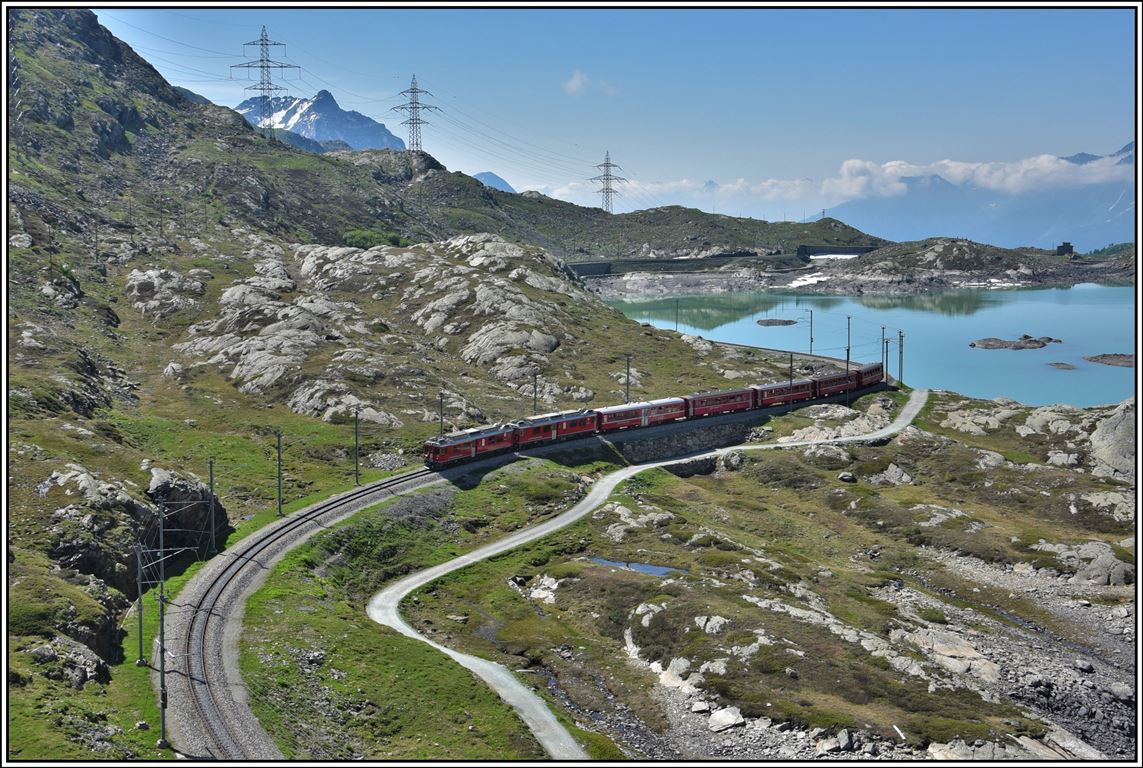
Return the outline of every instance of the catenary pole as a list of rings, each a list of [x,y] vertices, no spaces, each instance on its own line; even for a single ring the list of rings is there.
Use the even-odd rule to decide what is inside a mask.
[[[160,701],[160,737],[155,745],[160,749],[168,749],[170,745],[166,737],[166,712],[168,700],[168,696],[165,678],[165,659],[166,655],[165,640],[165,522],[166,513],[164,505],[160,502],[159,509],[160,522],[159,531],[159,564],[160,568],[159,583],[159,641]]]
[[[898,380],[903,383],[903,359],[904,337],[903,331],[899,329],[898,333],[899,337],[898,341],[899,347],[899,371]]]
[[[846,369],[845,367],[847,385],[845,402],[847,406],[850,404],[850,390],[848,387],[848,375],[850,371],[851,336],[851,316],[847,315],[847,335],[846,358]]]
[[[789,354],[789,386],[787,400],[787,405],[792,405],[793,399],[793,354],[791,350]]]
[[[277,459],[277,516],[280,517],[283,515],[282,487],[282,460],[281,431],[276,429]]]
[[[210,458],[208,463],[209,469],[210,496],[209,501],[209,523],[208,554],[214,555],[216,548],[215,507],[214,472],[214,459]]]
[[[625,380],[626,386],[625,403],[630,403],[630,364],[632,355],[628,352],[626,355],[626,375]]]
[[[142,559],[143,554],[141,545],[136,543],[135,547],[137,579],[137,622],[138,644],[138,657],[136,661],[136,666],[146,666],[144,650],[143,629],[143,591],[144,585]]]

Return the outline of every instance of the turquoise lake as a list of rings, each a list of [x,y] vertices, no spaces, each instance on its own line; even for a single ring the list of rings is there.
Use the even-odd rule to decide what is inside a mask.
[[[1134,354],[1136,339],[1135,287],[1082,284],[1067,288],[998,290],[961,290],[913,296],[830,296],[775,292],[666,297],[635,301],[607,301],[632,319],[669,329],[677,330],[714,340],[808,352],[811,309],[813,311],[813,352],[845,358],[847,314],[850,318],[851,360],[878,361],[882,327],[892,341],[889,352],[890,373],[898,375],[898,329],[904,332],[904,381],[911,386],[944,389],[979,398],[1008,397],[1029,405],[1064,403],[1081,406],[1115,403],[1135,394],[1136,370],[1085,361],[1084,356],[1114,353]],[[987,337],[1014,340],[1023,334],[1061,339],[1040,349],[1015,350],[970,348],[971,341]],[[794,325],[762,327],[756,321],[765,319],[797,321]],[[1060,370],[1050,363],[1068,363],[1076,369]]]

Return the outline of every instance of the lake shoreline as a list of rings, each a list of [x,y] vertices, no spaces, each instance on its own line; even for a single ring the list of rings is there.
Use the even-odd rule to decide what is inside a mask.
[[[1136,346],[1132,321],[1136,292],[1133,286],[1087,283],[1063,287],[1042,286],[1010,290],[966,288],[899,295],[871,294],[843,295],[779,288],[763,291],[649,295],[605,300],[630,319],[712,341],[802,351],[812,351],[844,358],[848,346],[853,360],[879,360],[885,352],[882,339],[889,342],[888,357],[894,374],[903,362],[905,384],[942,389],[985,400],[1003,396],[1034,407],[1059,402],[1079,407],[1119,402],[1134,392],[1134,369],[1125,365],[1127,358],[1111,357],[1122,365],[1110,365],[1098,356],[1128,353]],[[997,339],[1002,347],[1023,334],[1036,341],[1035,348],[979,348],[982,340]]]
[[[942,270],[918,270],[905,274],[889,274],[882,272],[851,272],[837,265],[831,267],[812,265],[800,270],[780,272],[768,272],[752,268],[713,272],[635,272],[581,278],[588,289],[604,300],[625,300],[660,297],[750,292],[794,292],[806,294],[852,296],[871,295],[893,297],[966,289],[1002,290],[1048,288],[1068,288],[1088,282],[1112,287],[1135,286],[1135,270],[1120,263],[1106,263],[1062,266],[1048,271],[1021,271],[989,272]]]

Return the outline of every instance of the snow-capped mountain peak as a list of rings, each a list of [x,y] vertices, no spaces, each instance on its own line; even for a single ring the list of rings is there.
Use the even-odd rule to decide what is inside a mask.
[[[384,148],[404,150],[404,142],[388,130],[385,125],[359,112],[343,110],[329,91],[321,90],[311,99],[283,96],[269,99],[270,116],[265,127],[290,131],[315,141],[341,140],[354,149]],[[254,97],[241,103],[236,109],[253,125],[257,125],[260,97]]]

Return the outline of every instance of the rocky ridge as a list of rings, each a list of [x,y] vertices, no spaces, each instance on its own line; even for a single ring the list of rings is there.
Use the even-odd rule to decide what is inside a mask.
[[[453,354],[515,390],[531,392],[532,371],[548,367],[551,353],[574,338],[573,321],[562,307],[567,298],[593,301],[562,264],[538,249],[514,246],[493,235],[471,235],[405,249],[383,245],[369,250],[300,244],[290,259],[281,248],[253,238],[246,257],[254,263],[255,276],[238,279],[220,295],[218,318],[189,327],[190,340],[176,344],[181,369],[210,365],[225,371],[241,392],[253,394],[283,391],[291,411],[328,420],[358,413],[362,419],[394,427],[402,426],[402,417],[380,401],[362,394],[360,383],[371,384],[389,377],[408,391],[425,389],[426,372],[407,365],[393,367],[393,357],[419,353],[427,359],[434,351]],[[588,402],[595,392],[542,375],[537,377],[538,398],[551,403],[556,397]],[[477,421],[484,416],[453,391],[446,405],[460,420]],[[392,308],[393,327],[367,308],[383,302]],[[302,370],[315,364],[323,366],[316,375],[303,375]],[[431,421],[435,414],[413,411],[415,417]]]
[[[795,289],[801,292],[829,294],[915,294],[964,288],[1011,288],[1073,284],[1134,278],[1134,265],[1117,261],[1095,262],[1061,262],[1045,258],[1044,252],[1006,249],[954,238],[934,238],[927,240],[887,245],[853,259],[821,262],[802,259],[802,269],[770,271],[762,268],[734,266],[705,270],[696,262],[692,271],[664,272],[635,272],[586,278],[591,290],[606,298]]]
[[[930,689],[969,687],[990,701],[1015,701],[1051,725],[1041,740],[1016,735],[1009,743],[950,741],[920,750],[867,732],[809,730],[763,717],[746,717],[709,688],[709,675],[725,676],[766,646],[783,645],[791,655],[804,652],[760,627],[752,630],[757,639],[751,646],[727,646],[694,659],[680,656],[648,660],[637,642],[638,633],[666,614],[667,603],[642,603],[631,610],[623,639],[630,662],[655,677],[654,694],[671,721],[669,748],[685,758],[856,759],[1094,759],[1135,754],[1130,712],[1137,691],[1125,678],[1132,668],[1134,565],[1121,559],[1109,544],[1093,541],[1078,546],[1041,541],[1031,549],[1052,554],[1061,569],[1024,563],[998,565],[952,551],[921,548],[920,553],[970,581],[1016,593],[1074,625],[1090,627],[1091,641],[1084,649],[1049,632],[1001,620],[973,608],[957,606],[894,582],[873,591],[873,596],[897,607],[897,625],[885,637],[848,625],[830,613],[807,582],[782,584],[786,598],[742,594],[745,602],[824,629],[906,674],[929,681]],[[1003,402],[996,426],[1008,420],[1034,434],[1087,436],[1102,428],[1097,447],[1134,440],[1124,429],[1135,403],[1128,401],[1116,407],[1090,409],[1026,408]],[[859,418],[875,429],[896,406],[890,398],[875,400],[864,413],[833,404],[804,409],[817,423],[781,440],[832,437]],[[621,542],[634,529],[669,529],[676,516],[645,502],[631,508],[612,502],[595,513],[613,542]],[[815,446],[803,451],[806,458],[828,470],[850,465],[854,457],[842,446]],[[923,503],[914,507],[921,527],[933,527],[966,515],[958,509]],[[910,427],[892,442],[901,445],[949,445],[949,439]],[[1134,519],[1130,494],[1124,493],[1101,507],[1102,513],[1117,520]],[[905,470],[891,463],[885,473],[861,477],[869,484],[912,482]],[[719,635],[728,620],[697,614],[692,620],[701,632]],[[998,454],[981,451],[982,466],[1017,468]],[[676,472],[681,476],[734,470],[710,463]],[[728,547],[762,563],[768,561],[764,553],[735,543]],[[743,583],[756,584],[756,577],[743,570]],[[1072,461],[1058,464],[1083,473]],[[671,622],[689,624],[684,617],[672,616]],[[998,416],[983,410],[982,421]],[[668,592],[669,577],[657,589]],[[923,579],[923,571],[908,572]]]
[[[1037,408],[1028,413],[1015,402],[1005,398],[998,398],[986,406],[960,409],[952,407],[942,409],[941,427],[971,435],[983,436],[1001,430],[1012,428],[1018,436],[1038,445],[1052,437],[1053,447],[1047,449],[1046,464],[1086,467],[1095,476],[1135,482],[1135,400],[1130,398],[1115,406],[1083,409],[1065,405],[1053,405]]]

